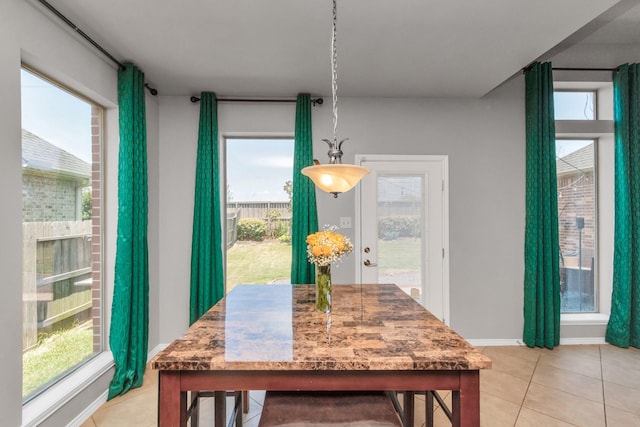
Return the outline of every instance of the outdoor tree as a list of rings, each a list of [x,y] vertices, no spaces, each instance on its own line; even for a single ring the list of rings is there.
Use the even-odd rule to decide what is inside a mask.
[[[92,217],[92,200],[91,189],[89,186],[88,189],[83,189],[82,194],[82,220],[90,220]]]
[[[230,185],[227,185],[227,203],[233,200],[233,194],[231,190]]]
[[[291,180],[287,180],[284,184],[283,189],[287,194],[289,198],[289,209],[291,212],[292,206],[292,197],[293,189],[292,182]]]
[[[291,180],[287,180],[284,184],[283,189],[288,195],[290,202],[292,199],[292,195],[293,189],[292,182]]]

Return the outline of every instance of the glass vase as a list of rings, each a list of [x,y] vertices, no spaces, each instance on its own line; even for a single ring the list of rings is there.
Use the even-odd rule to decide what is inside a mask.
[[[331,265],[316,266],[316,296],[315,300],[316,304],[316,311],[327,313],[331,312]]]

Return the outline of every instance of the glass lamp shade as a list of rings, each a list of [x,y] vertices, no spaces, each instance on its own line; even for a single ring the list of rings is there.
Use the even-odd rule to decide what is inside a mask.
[[[370,173],[369,169],[359,166],[347,164],[327,164],[323,165],[316,165],[303,168],[301,173],[309,177],[317,187],[326,192],[336,195],[350,190],[366,175]]]

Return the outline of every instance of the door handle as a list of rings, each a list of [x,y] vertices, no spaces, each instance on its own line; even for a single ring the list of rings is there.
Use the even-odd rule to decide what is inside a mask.
[[[377,263],[373,263],[368,259],[367,259],[362,263],[366,266],[369,267],[373,267],[377,266]]]

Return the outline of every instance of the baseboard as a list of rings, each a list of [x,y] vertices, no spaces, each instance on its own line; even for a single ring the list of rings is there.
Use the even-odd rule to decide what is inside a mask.
[[[148,352],[148,355],[147,362],[151,360],[155,355],[166,348],[170,344],[161,344],[163,343],[159,344]]]
[[[475,347],[494,346],[522,346],[525,344],[519,339],[468,339],[467,341]]]
[[[560,345],[595,345],[606,344],[605,337],[583,337],[579,338],[560,338]]]
[[[105,390],[97,399],[88,406],[72,420],[67,425],[67,427],[79,427],[93,415],[103,404],[107,402],[108,390]]]
[[[469,339],[468,342],[475,347],[498,346],[523,346],[525,345],[521,339]],[[560,345],[595,345],[606,344],[604,337],[580,337],[576,338],[560,338]]]

